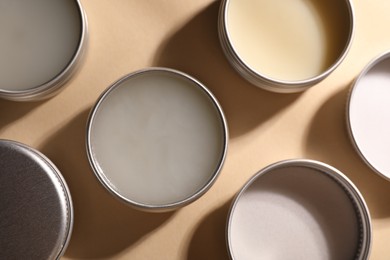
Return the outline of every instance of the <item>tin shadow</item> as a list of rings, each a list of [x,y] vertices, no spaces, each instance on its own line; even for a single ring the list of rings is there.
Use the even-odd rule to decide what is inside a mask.
[[[7,126],[9,124],[21,118],[29,113],[41,105],[46,102],[45,100],[37,102],[19,102],[11,101],[0,99],[0,132],[1,134],[3,128]]]
[[[98,182],[90,168],[85,149],[85,140],[86,126],[89,110],[85,110],[71,121],[58,132],[49,138],[39,149],[50,158],[59,169],[67,182],[71,193],[74,207],[74,226],[71,240],[65,255],[72,258],[84,259],[91,258],[95,259],[100,258],[109,258],[138,242],[146,235],[156,229],[169,219],[173,214],[172,212],[155,214],[148,213],[135,210],[117,200],[104,189]]]
[[[368,205],[372,218],[386,218],[390,216],[390,183],[376,174],[364,163],[355,150],[349,138],[346,123],[346,115],[345,115],[347,100],[350,87],[346,86],[328,100],[322,106],[317,112],[308,131],[306,143],[306,156],[318,160],[325,162],[337,168],[350,178],[362,193]]]
[[[259,125],[263,123],[293,102],[301,95],[297,94],[281,94],[268,92],[254,86],[249,83],[238,74],[230,65],[224,55],[218,39],[218,16],[220,1],[215,1],[195,16],[186,24],[171,35],[163,42],[156,54],[153,66],[160,66],[174,68],[189,74],[198,79],[210,89],[219,101],[225,113],[229,126],[230,136],[233,138],[244,134]]]
[[[229,210],[232,200],[230,200],[222,206],[213,211],[203,219],[197,228],[191,240],[188,251],[187,258],[188,260],[209,259],[220,260],[224,260],[229,259],[228,252],[226,246],[226,240],[225,236],[226,224],[227,219]]]

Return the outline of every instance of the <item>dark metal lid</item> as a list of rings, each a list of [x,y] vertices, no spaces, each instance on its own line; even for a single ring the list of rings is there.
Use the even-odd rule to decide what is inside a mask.
[[[0,140],[0,259],[57,259],[63,254],[69,240],[73,223],[73,213],[71,200],[67,186],[56,167],[43,155],[35,150],[17,142],[5,140]]]

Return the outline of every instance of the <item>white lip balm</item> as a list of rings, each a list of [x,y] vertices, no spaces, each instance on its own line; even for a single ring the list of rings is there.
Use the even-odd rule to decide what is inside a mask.
[[[386,53],[375,59],[363,70],[354,85],[350,95],[348,107],[348,125],[352,141],[362,159],[376,172],[390,181],[390,101],[390,53]]]
[[[87,138],[87,150],[91,165],[97,177],[108,190],[124,201],[134,206],[147,210],[167,210],[186,205],[200,196],[209,188],[216,178],[221,168],[225,157],[227,145],[227,130],[225,120],[221,109],[216,100],[208,90],[196,80],[187,75],[174,70],[159,68],[153,68],[131,74],[118,81],[103,94],[93,109],[89,120]]]
[[[335,169],[322,163],[308,160],[290,160],[277,163],[267,167],[254,176],[243,188],[234,201],[228,219],[227,238],[229,251],[231,259],[238,260],[273,259],[317,259],[322,260],[367,259],[370,251],[371,239],[371,222],[367,207],[362,197],[354,185],[341,173]]]
[[[21,101],[26,100],[34,100],[53,95],[70,75],[81,54],[86,32],[86,21],[84,13],[78,0],[36,0],[32,1],[16,0],[0,0],[0,97]]]

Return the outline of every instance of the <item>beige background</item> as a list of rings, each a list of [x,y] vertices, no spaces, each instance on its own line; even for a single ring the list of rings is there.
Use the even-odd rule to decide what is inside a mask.
[[[354,0],[356,23],[356,32],[351,50],[340,67],[325,80],[304,93],[288,95],[269,93],[247,83],[230,67],[221,50],[217,35],[217,21],[219,1],[203,0],[82,0],[89,22],[90,40],[86,57],[80,69],[59,95],[47,101],[35,103],[19,103],[0,100],[0,138],[13,139],[27,144],[45,153],[61,170],[71,190],[75,209],[75,224],[72,238],[64,258],[71,259],[96,258],[137,259],[227,259],[224,232],[227,212],[233,196],[253,174],[270,163],[289,158],[307,158],[316,159],[335,166],[349,176],[362,192],[369,206],[373,221],[373,236],[372,259],[390,259],[390,183],[373,173],[358,157],[349,141],[345,127],[345,105],[349,87],[352,81],[369,60],[390,48],[390,0]],[[224,168],[218,180],[208,193],[192,204],[173,213],[153,214],[136,211],[118,202],[102,188],[89,168],[84,147],[85,124],[89,110],[102,91],[120,77],[128,73],[149,66],[166,66],[186,72],[202,81],[218,98],[226,114],[230,130],[230,147]]]

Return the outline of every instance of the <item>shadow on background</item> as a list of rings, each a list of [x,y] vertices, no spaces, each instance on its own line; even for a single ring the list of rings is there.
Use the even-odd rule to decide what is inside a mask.
[[[22,117],[35,109],[44,103],[46,101],[32,102],[21,102],[9,101],[0,99],[0,132],[1,134],[1,129],[10,123]]]
[[[209,88],[220,102],[227,118],[231,137],[235,137],[244,134],[267,120],[278,112],[286,107],[299,97],[299,94],[290,94],[286,95],[268,92],[260,89],[250,84],[240,76],[230,65],[224,55],[221,48],[218,37],[217,22],[220,1],[216,1],[202,11],[165,41],[157,52],[153,65],[173,68],[189,74],[199,80]]]
[[[218,260],[224,260],[229,259],[226,243],[225,233],[226,227],[226,223],[230,206],[232,200],[230,200],[219,208],[213,211],[202,220],[200,224],[197,228],[194,234],[190,243],[187,258],[189,260],[209,259]]]
[[[75,217],[73,233],[70,243],[65,255],[74,258],[109,258],[127,248],[138,241],[144,236],[161,225],[171,217],[173,213],[164,213],[154,214],[137,211],[122,203],[117,200],[102,187],[92,172],[90,168],[86,153],[85,144],[85,140],[86,124],[89,110],[81,113],[54,135],[48,138],[46,143],[42,145],[39,149],[51,159],[61,171],[69,187],[73,200],[75,212]]]
[[[349,138],[346,125],[346,117],[345,113],[349,87],[345,86],[342,90],[333,96],[318,110],[310,127],[307,138],[306,155],[311,158],[323,161],[339,169],[352,180],[362,193],[369,206],[370,212],[373,218],[386,218],[390,216],[390,183],[376,174],[364,163],[355,150]]]

